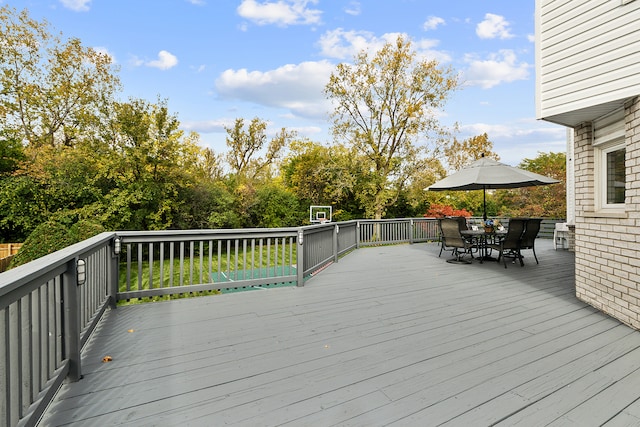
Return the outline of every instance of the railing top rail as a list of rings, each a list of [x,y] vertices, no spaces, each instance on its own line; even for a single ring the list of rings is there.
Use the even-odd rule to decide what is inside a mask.
[[[208,229],[186,230],[167,230],[145,231],[119,231],[115,233],[118,237],[122,238],[123,242],[134,241],[138,242],[142,240],[146,242],[167,241],[177,241],[186,239],[195,240],[207,240],[214,236],[221,239],[230,238],[251,238],[274,237],[283,237],[296,236],[300,228],[294,227],[287,228],[258,228],[236,229]]]
[[[345,221],[341,222],[327,222],[319,224],[314,224],[302,226],[301,225],[300,229],[305,231],[312,230],[321,230],[327,228],[333,228],[336,224],[340,226],[343,225],[350,223],[354,223],[357,221]]]
[[[377,219],[363,219],[357,220],[358,222],[363,223],[368,223],[385,222],[389,223],[390,222],[404,222],[420,220],[426,220],[433,219],[435,218],[417,217],[415,218],[394,218],[375,220]]]
[[[0,273],[0,296],[6,295],[25,284],[42,278],[47,280],[62,268],[64,267],[67,262],[77,257],[82,258],[82,256],[93,251],[97,248],[102,247],[114,237],[116,233],[110,232],[104,232],[100,234],[81,242],[75,244],[10,270]]]

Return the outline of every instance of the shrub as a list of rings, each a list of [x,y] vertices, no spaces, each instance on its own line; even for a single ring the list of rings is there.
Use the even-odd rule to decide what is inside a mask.
[[[104,231],[104,229],[101,225],[91,221],[85,220],[78,221],[70,227],[59,221],[55,220],[51,220],[38,225],[24,242],[21,248],[11,262],[10,267],[13,268],[49,254],[86,239]]]
[[[436,218],[452,216],[455,217],[470,217],[472,214],[465,209],[458,210],[449,205],[431,204],[426,214],[422,215],[425,217],[436,217]]]

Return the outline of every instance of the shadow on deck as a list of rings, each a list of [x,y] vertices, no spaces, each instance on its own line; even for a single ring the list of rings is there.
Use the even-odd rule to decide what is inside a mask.
[[[107,312],[83,353],[83,380],[62,387],[40,425],[261,425],[466,425],[603,425],[637,425],[640,421],[640,369],[640,334],[575,299],[573,284],[573,253],[553,250],[551,240],[538,240],[539,266],[527,250],[524,267],[510,263],[508,270],[495,263],[453,265],[439,257],[436,243],[359,248],[306,283],[304,288],[284,288],[123,307]],[[112,362],[102,363],[103,356],[112,356]]]

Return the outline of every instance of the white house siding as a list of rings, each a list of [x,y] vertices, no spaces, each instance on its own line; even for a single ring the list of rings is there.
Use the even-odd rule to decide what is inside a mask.
[[[625,206],[626,210],[625,214],[609,215],[596,212],[594,204],[594,162],[593,131],[591,123],[586,122],[574,128],[576,207],[575,247],[576,261],[576,294],[578,298],[631,326],[640,330],[640,97],[635,97],[632,101],[626,102],[624,111],[626,155],[625,159],[626,177]]]
[[[575,216],[574,243],[576,270],[576,295],[582,300],[635,328],[640,329],[640,0],[536,0],[536,112],[538,118],[573,128],[573,151],[567,150],[573,162],[573,176]],[[600,188],[596,161],[601,155],[596,145],[624,137],[625,155],[625,201],[623,209],[602,209],[596,203],[596,183]]]
[[[579,122],[569,123],[561,119],[553,120],[554,116],[626,99],[631,95],[640,93],[640,38],[638,30],[640,19],[640,0],[624,4],[619,0],[536,0],[536,80],[536,98],[537,117],[572,126]],[[593,119],[607,110],[592,110]]]

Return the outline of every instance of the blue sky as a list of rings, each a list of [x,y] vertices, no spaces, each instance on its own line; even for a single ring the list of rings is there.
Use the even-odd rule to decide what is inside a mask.
[[[459,72],[465,85],[454,94],[441,113],[440,122],[450,125],[457,122],[460,128],[457,138],[461,139],[487,132],[503,162],[514,165],[541,152],[565,152],[565,128],[535,120],[534,1],[494,0],[362,0],[358,1],[308,0],[0,0],[20,10],[27,7],[32,18],[46,20],[65,37],[79,37],[85,45],[109,52],[120,69],[119,75],[124,86],[123,101],[131,96],[155,102],[158,98],[167,99],[170,110],[178,115],[184,129],[199,132],[202,144],[220,153],[226,151],[224,126],[230,126],[238,116],[250,120],[256,116],[269,123],[268,132],[274,133],[284,127],[317,142],[330,144],[329,106],[322,91],[337,63],[350,61],[361,49],[374,49],[402,34],[410,38],[419,53]]]

